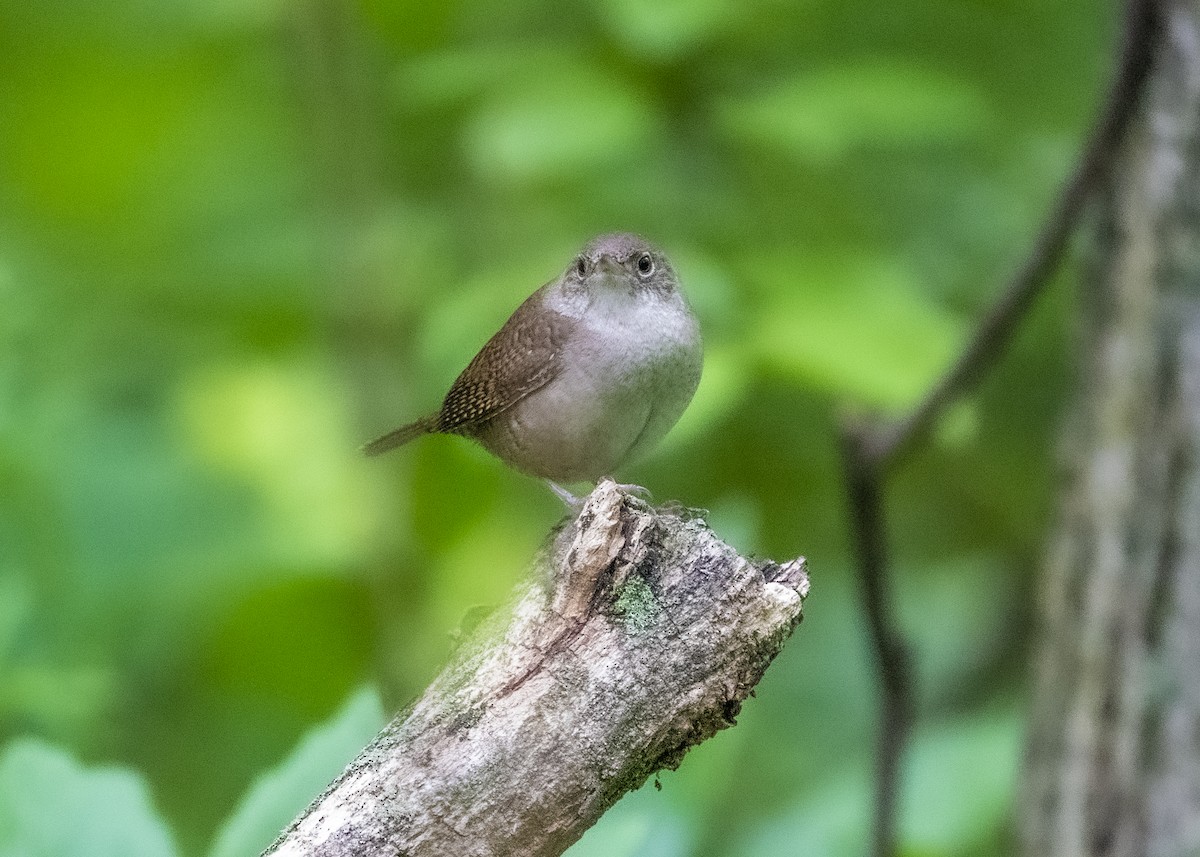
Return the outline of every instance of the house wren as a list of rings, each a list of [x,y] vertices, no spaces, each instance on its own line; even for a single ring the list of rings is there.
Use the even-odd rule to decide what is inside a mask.
[[[378,455],[429,432],[467,435],[517,470],[548,480],[561,496],[568,496],[553,483],[597,480],[654,446],[674,425],[694,395],[701,374],[702,346],[698,323],[678,285],[675,272],[664,255],[639,236],[617,232],[592,239],[559,277],[543,286],[524,301],[457,378],[437,412],[379,437],[362,448],[367,455]]]

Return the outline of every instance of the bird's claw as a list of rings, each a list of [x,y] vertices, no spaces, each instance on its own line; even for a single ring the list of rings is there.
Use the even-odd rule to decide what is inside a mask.
[[[653,498],[652,493],[646,487],[635,484],[615,483],[617,488],[622,491],[636,496],[645,501],[651,501]]]

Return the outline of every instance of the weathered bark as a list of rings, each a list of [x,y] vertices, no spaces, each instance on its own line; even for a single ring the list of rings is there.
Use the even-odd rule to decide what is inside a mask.
[[[1079,393],[1064,435],[1065,475],[1058,531],[1051,544],[1041,602],[1044,625],[1037,654],[1035,693],[1020,822],[1026,857],[1093,855],[1193,855],[1200,853],[1200,1],[1176,0],[1162,3],[1162,39],[1148,92],[1103,205],[1102,222],[1082,300],[1085,312]]]
[[[688,749],[733,723],[740,706],[799,621],[808,582],[803,558],[782,565],[744,560],[689,515],[652,510],[607,481],[596,488],[577,519],[552,537],[535,565],[534,579],[518,591],[513,607],[491,617],[459,648],[449,665],[410,710],[401,714],[277,840],[267,855],[458,857],[560,855],[624,793],[641,785],[655,770],[677,767]]]

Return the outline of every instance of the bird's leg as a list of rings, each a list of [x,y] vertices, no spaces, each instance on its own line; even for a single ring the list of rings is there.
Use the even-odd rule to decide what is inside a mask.
[[[585,499],[574,494],[554,481],[547,479],[546,483],[556,496],[573,512],[579,512],[584,504]]]

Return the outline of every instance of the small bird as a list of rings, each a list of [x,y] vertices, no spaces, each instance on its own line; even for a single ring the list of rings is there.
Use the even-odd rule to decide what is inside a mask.
[[[612,233],[593,238],[561,274],[528,297],[458,376],[437,412],[385,434],[362,447],[366,455],[375,456],[430,432],[469,436],[515,469],[543,479],[570,505],[577,499],[557,483],[599,480],[655,445],[677,421],[694,395],[703,368],[700,329],[667,258],[642,237],[628,233]]]

